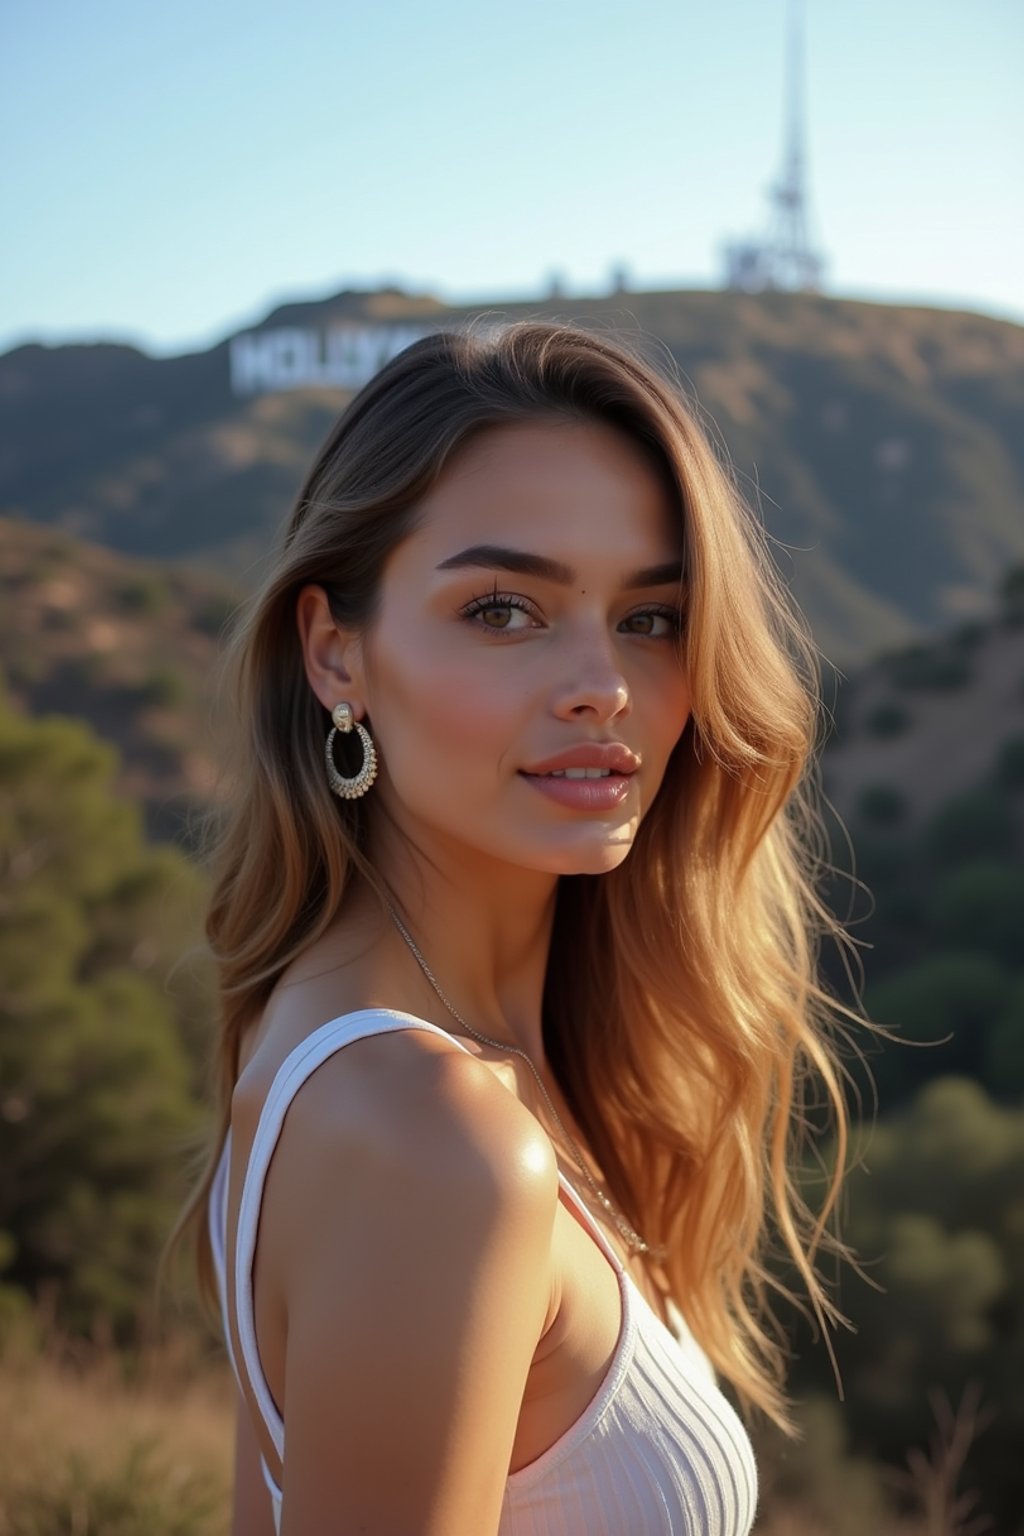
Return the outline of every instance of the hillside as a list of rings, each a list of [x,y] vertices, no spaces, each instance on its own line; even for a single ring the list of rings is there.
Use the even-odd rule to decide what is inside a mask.
[[[486,312],[493,317],[554,316],[642,335],[697,402],[711,434],[726,447],[745,495],[763,518],[782,566],[826,656],[845,667],[983,612],[1001,571],[1024,558],[1024,328],[971,314],[852,302],[812,295],[669,292],[501,305]],[[0,510],[62,529],[123,552],[199,565],[234,584],[247,587],[317,445],[349,395],[320,386],[244,396],[231,393],[229,339],[204,353],[159,360],[125,346],[24,346],[0,358],[0,401],[4,422],[0,475]],[[481,311],[443,307],[435,299],[388,290],[281,307],[256,332],[357,322],[456,323]]]
[[[117,790],[142,805],[150,837],[186,841],[185,817],[189,808],[206,802],[213,788],[215,751],[209,685],[222,631],[238,595],[212,576],[123,556],[58,531],[0,518],[0,661],[12,703],[34,716],[52,713],[83,718],[122,754]]]
[[[842,683],[835,736],[824,755],[824,788],[843,816],[856,826],[865,797],[882,789],[894,791],[905,805],[907,827],[919,826],[949,801],[987,781],[1008,741],[1024,741],[1024,624],[1017,615],[968,625],[928,645],[882,655]]]

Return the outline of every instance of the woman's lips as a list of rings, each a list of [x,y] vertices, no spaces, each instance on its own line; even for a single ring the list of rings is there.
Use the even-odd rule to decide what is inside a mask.
[[[570,808],[593,811],[613,808],[622,802],[630,789],[632,774],[609,772],[596,778],[563,776],[550,773],[542,774],[522,772],[521,777],[551,799]]]

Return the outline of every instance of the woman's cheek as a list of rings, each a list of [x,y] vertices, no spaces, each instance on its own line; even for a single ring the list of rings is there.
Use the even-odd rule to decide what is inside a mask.
[[[392,654],[381,653],[374,673],[382,708],[378,718],[380,729],[393,738],[395,748],[417,750],[423,763],[445,761],[453,773],[466,778],[487,761],[495,762],[514,746],[516,706],[520,693],[508,671],[495,668],[493,656],[469,655],[450,645],[431,647],[412,636]]]

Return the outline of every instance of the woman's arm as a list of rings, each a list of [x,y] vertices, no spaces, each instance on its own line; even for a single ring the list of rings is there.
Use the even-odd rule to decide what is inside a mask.
[[[288,1320],[285,1384],[286,1418],[282,1536],[320,1536],[358,1531],[366,1536],[492,1536],[496,1532],[527,1375],[549,1307],[552,1235],[558,1196],[557,1163],[550,1143],[518,1100],[480,1062],[449,1049],[407,1054],[401,1073],[361,1078],[361,1113],[334,1117],[311,1112],[291,1126],[284,1166],[277,1169],[276,1210],[295,1215],[281,1227]]]
[[[262,1473],[258,1445],[254,1434],[248,1409],[240,1390],[236,1390],[236,1428],[234,1474],[234,1500],[230,1536],[276,1536],[270,1494]]]

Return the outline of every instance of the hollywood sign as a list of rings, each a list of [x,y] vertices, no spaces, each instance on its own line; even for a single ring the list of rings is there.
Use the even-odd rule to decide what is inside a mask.
[[[232,394],[240,395],[310,387],[357,389],[369,381],[389,360],[414,341],[442,327],[406,324],[372,325],[345,324],[325,329],[284,327],[237,335],[230,342],[230,377]]]

